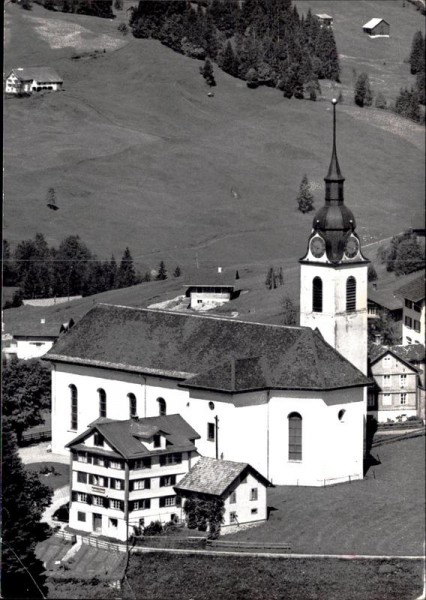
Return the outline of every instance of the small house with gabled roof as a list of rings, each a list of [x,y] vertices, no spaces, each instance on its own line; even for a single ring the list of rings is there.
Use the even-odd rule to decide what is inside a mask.
[[[319,14],[315,14],[321,25],[322,26],[328,27],[332,27],[333,23],[333,17],[325,13],[321,13]]]
[[[221,305],[231,300],[235,297],[235,277],[234,272],[226,271],[219,267],[216,271],[212,269],[198,269],[185,274],[186,296],[190,298],[190,308],[197,310],[208,310]]]
[[[201,457],[196,463],[174,488],[179,497],[184,499],[192,497],[205,498],[220,498],[224,504],[224,511],[222,528],[237,525],[260,522],[267,520],[267,490],[272,484],[255,469],[248,464],[205,457]]]
[[[51,67],[19,67],[11,70],[6,79],[5,88],[5,92],[11,94],[30,94],[34,92],[45,91],[57,91],[62,89],[63,85],[63,80]]]
[[[367,33],[371,37],[389,37],[390,33],[390,24],[382,18],[373,18],[363,25],[363,29],[364,33]]]
[[[184,477],[198,456],[194,441],[201,437],[179,414],[141,419],[135,418],[119,421],[99,417],[82,433],[66,445],[70,449],[71,489],[70,518],[69,525],[73,529],[96,533],[126,541],[136,528],[146,526],[153,521],[179,521],[181,517],[180,504],[172,487]]]

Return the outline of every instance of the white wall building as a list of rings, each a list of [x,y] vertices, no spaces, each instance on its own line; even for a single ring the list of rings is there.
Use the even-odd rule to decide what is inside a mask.
[[[63,80],[54,70],[49,67],[27,67],[23,68],[19,67],[11,70],[6,78],[5,87],[5,92],[11,94],[29,94],[40,91],[57,91],[62,89],[63,85]]]
[[[69,443],[70,453],[71,484],[70,527],[78,530],[97,533],[125,541],[133,532],[133,527],[146,526],[157,519],[163,523],[173,520],[180,520],[182,516],[179,500],[176,496],[173,486],[180,481],[199,457],[193,442],[200,436],[178,415],[171,415],[147,419],[132,419],[118,422],[108,419],[99,418],[84,432]]]
[[[224,502],[224,509],[222,530],[234,525],[242,525],[248,523],[258,523],[267,520],[267,489],[271,484],[261,474],[246,463],[241,463],[205,457],[201,457],[185,476],[174,488],[178,495],[184,498],[192,497],[205,498],[219,498]]]
[[[217,271],[204,269],[196,270],[187,276],[188,281],[187,285],[186,296],[190,298],[190,308],[196,310],[208,310],[221,305],[232,300],[235,294],[235,278],[234,274],[223,270],[220,266]]]
[[[403,313],[402,336],[402,343],[404,346],[416,343],[421,344],[425,344],[425,281],[423,274],[411,282],[399,288],[396,292],[403,300]]]
[[[202,436],[196,446],[201,455],[250,464],[274,484],[319,486],[363,477],[364,438],[367,404],[366,388],[371,382],[367,377],[367,261],[362,255],[353,215],[343,202],[343,179],[336,159],[335,128],[332,158],[326,181],[325,205],[316,213],[306,255],[301,261],[301,326],[282,326],[241,321],[201,315],[103,305],[96,306],[65,336],[56,343],[46,357],[52,364],[52,443],[54,452],[65,453],[65,445],[99,416],[122,420],[128,419],[132,411],[143,418],[164,414],[179,414]]]

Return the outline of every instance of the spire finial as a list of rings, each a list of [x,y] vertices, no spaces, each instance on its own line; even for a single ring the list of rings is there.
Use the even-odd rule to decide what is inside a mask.
[[[333,142],[331,162],[325,179],[326,185],[326,201],[336,201],[342,204],[343,200],[343,186],[344,178],[341,173],[337,157],[336,142],[336,107],[338,100],[334,98],[332,99],[333,111]]]

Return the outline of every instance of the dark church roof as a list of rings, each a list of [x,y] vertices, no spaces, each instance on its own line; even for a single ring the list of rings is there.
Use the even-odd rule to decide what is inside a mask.
[[[64,337],[60,337],[43,359],[61,362],[134,372],[179,379],[182,386],[233,392],[272,388],[291,389],[327,390],[368,385],[369,381],[362,373],[325,342],[319,331],[304,327],[291,327],[247,322],[208,316],[101,304],[96,306]]]

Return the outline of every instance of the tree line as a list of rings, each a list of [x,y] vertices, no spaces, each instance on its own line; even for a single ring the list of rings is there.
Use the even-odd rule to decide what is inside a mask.
[[[262,83],[281,89],[286,97],[303,98],[308,88],[316,89],[319,79],[325,78],[339,81],[340,70],[337,49],[332,28],[322,27],[318,20],[309,10],[306,16],[300,16],[296,7],[292,5],[291,0],[247,0],[240,5],[239,0],[210,0],[206,2],[189,2],[185,0],[140,0],[138,7],[132,9],[129,23],[134,36],[138,38],[155,38],[175,51],[194,58],[212,60],[225,72],[240,79]]]
[[[3,282],[5,286],[18,286],[20,290],[12,302],[11,306],[18,306],[22,299],[71,296],[80,295],[87,296],[114,289],[127,287],[153,279],[163,280],[169,278],[164,261],[161,261],[157,270],[153,272],[147,271],[143,274],[136,271],[130,249],[126,247],[118,264],[113,254],[110,260],[99,260],[78,235],[67,236],[57,247],[49,247],[42,233],[37,233],[33,239],[24,240],[18,243],[12,254],[8,240],[3,240]],[[175,278],[181,276],[181,270],[178,265],[173,274]]]
[[[424,121],[424,116],[421,111],[420,105],[426,105],[425,78],[425,38],[422,32],[418,30],[413,37],[409,61],[411,74],[415,76],[415,84],[410,87],[401,88],[394,104],[388,105],[384,94],[380,91],[376,96],[371,86],[368,73],[364,72],[360,73],[356,80],[354,87],[354,100],[355,104],[361,107],[373,105],[373,101],[375,96],[375,107],[381,109],[390,109],[397,114],[410,119],[416,122]]]
[[[408,231],[393,237],[388,245],[379,247],[377,256],[379,261],[386,266],[387,272],[394,272],[397,276],[411,273],[423,269],[425,260],[425,248],[417,240],[416,236]]]

